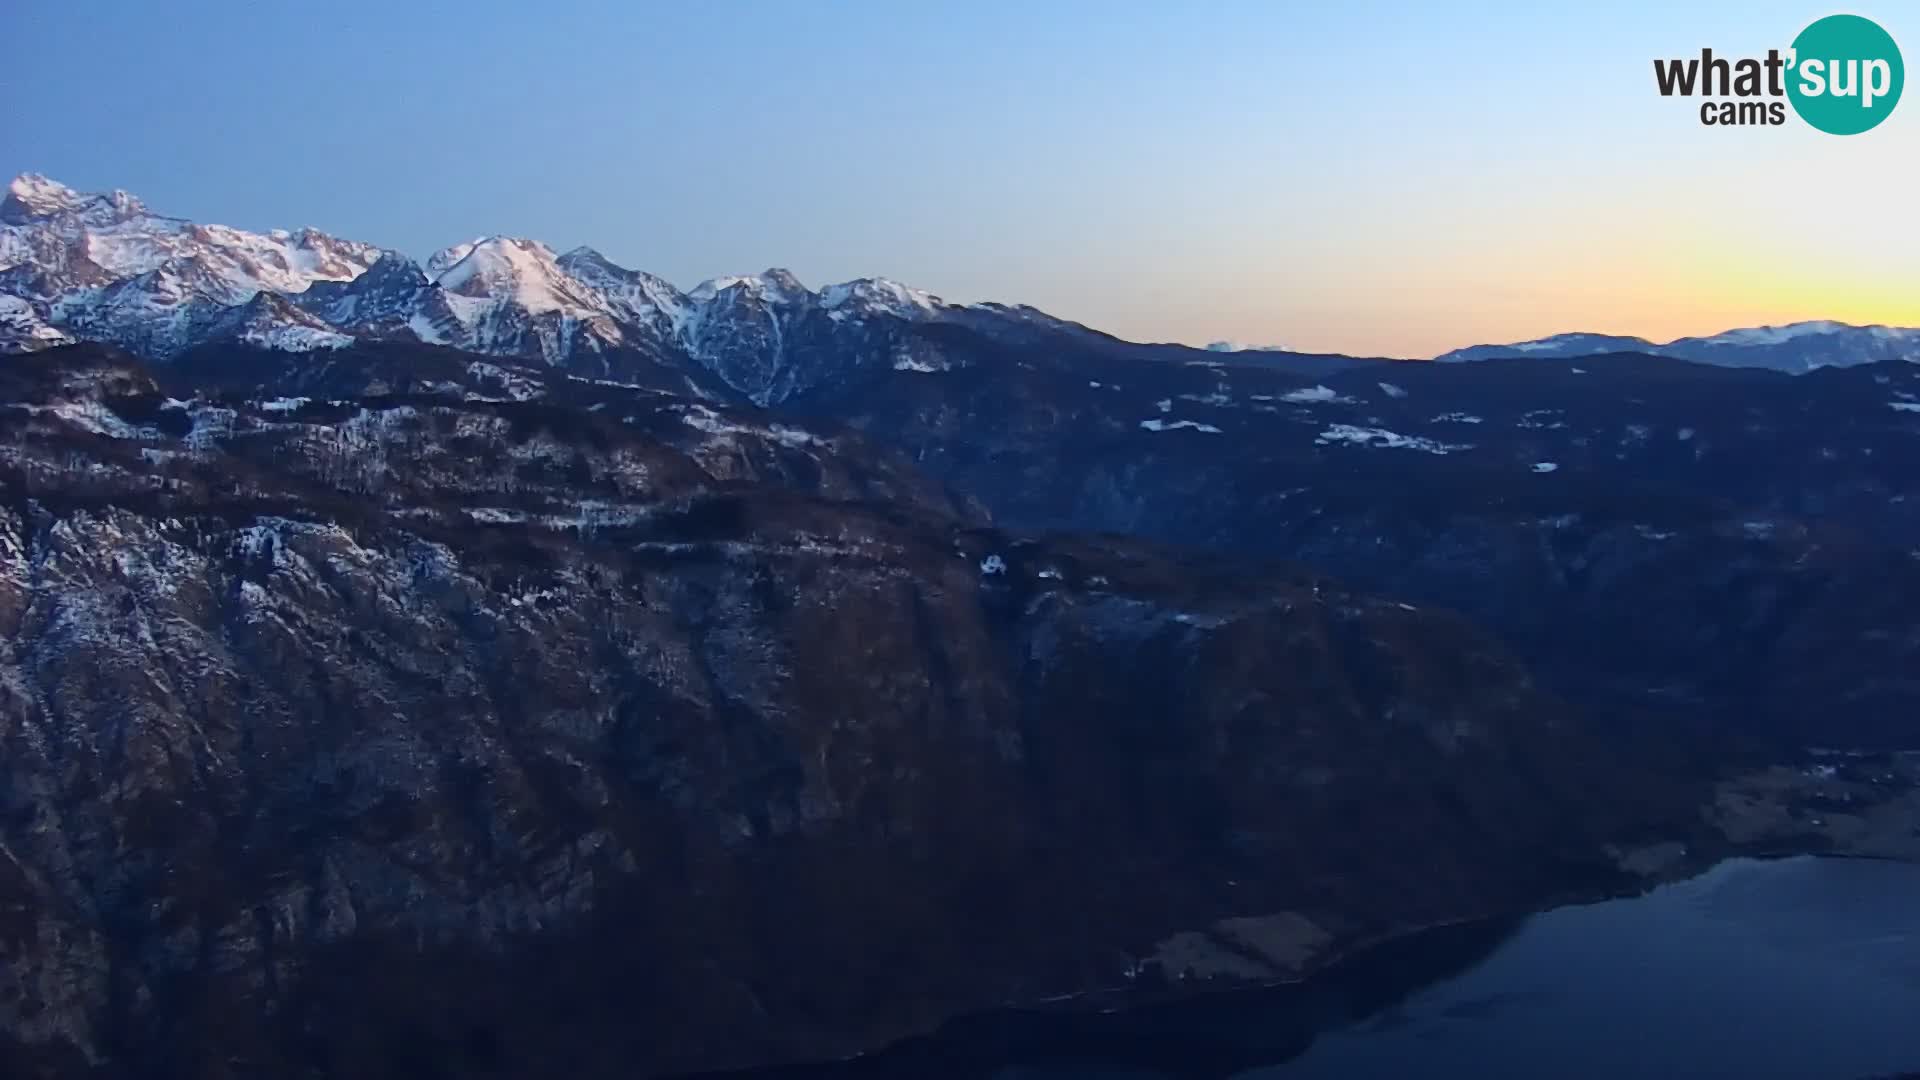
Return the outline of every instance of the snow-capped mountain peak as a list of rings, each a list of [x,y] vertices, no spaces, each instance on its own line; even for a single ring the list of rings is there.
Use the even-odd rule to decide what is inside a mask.
[[[559,257],[556,264],[581,285],[596,292],[605,304],[622,322],[646,328],[656,339],[678,335],[691,317],[690,300],[671,284],[657,276],[621,266],[591,247],[581,246]]]
[[[687,294],[691,299],[704,303],[736,290],[743,295],[778,303],[792,302],[811,297],[811,293],[790,271],[780,268],[771,268],[755,275],[722,276],[703,281]]]
[[[957,305],[884,277],[859,278],[811,291],[786,269],[710,279],[686,293],[657,276],[620,266],[589,246],[559,255],[538,240],[488,235],[443,249],[422,267],[397,253],[309,228],[260,232],[157,215],[127,192],[84,193],[37,173],[21,173],[0,197],[0,352],[40,349],[82,339],[109,342],[162,361],[201,343],[237,340],[300,351],[366,340],[413,341],[567,366],[597,377],[617,377],[709,393],[719,381],[748,401],[772,404],[874,371],[944,372],[966,362],[945,333],[929,333],[922,324],[947,323],[996,341],[1033,342],[1068,337],[1111,342],[1102,334],[1027,307],[984,303]],[[1639,337],[1572,334],[1457,350],[1438,359],[1566,359],[1615,352],[1652,353],[1696,362],[1794,371],[1920,357],[1920,330],[1814,321],[1736,330],[1657,345]]]
[[[0,201],[0,223],[18,225],[79,211],[102,211],[106,216],[123,218],[145,213],[145,206],[131,194],[117,189],[107,194],[84,194],[38,173],[21,173],[10,182],[5,198]]]
[[[0,236],[0,351],[42,348],[76,339],[106,341],[163,360],[204,341],[238,341],[297,351],[344,346],[358,339],[414,341],[581,368],[584,373],[641,378],[660,368],[667,385],[710,384],[709,374],[755,402],[779,401],[862,370],[946,370],[930,345],[905,335],[900,325],[943,319],[996,320],[995,310],[955,308],[924,292],[884,278],[862,278],[814,292],[784,268],[709,280],[688,293],[655,276],[621,266],[588,246],[559,255],[539,240],[500,235],[479,237],[438,251],[423,267],[399,254],[309,228],[259,232],[156,215],[129,194],[84,194],[38,174],[23,174],[8,187]]]
[[[642,271],[634,270],[614,262],[598,250],[588,246],[579,246],[556,258],[557,265],[581,282],[604,291],[610,284],[641,279],[653,284],[656,289],[678,295],[678,290],[662,279]]]
[[[628,333],[611,302],[595,288],[572,275],[549,246],[536,240],[494,235],[447,249],[435,256],[429,266],[443,265],[421,297],[423,308],[407,322],[412,334],[422,340],[476,351],[534,357],[555,365],[564,364],[578,351],[593,357],[627,344]]]
[[[73,209],[83,201],[83,196],[72,189],[40,174],[22,173],[14,178],[8,186],[6,201],[7,217],[9,221],[51,216],[62,211]]]
[[[394,252],[309,229],[255,231],[156,215],[129,194],[85,194],[38,174],[23,174],[8,187],[0,236],[0,351],[44,348],[74,340],[102,340],[163,360],[203,342],[236,341],[296,351],[341,347],[360,339],[414,341],[574,367],[597,376],[652,379],[706,393],[713,377],[751,400],[770,404],[867,370],[947,370],[938,349],[902,327],[937,320],[999,321],[996,308],[956,308],[923,291],[883,278],[861,278],[814,292],[786,269],[711,279],[686,293],[659,277],[619,265],[589,246],[559,254],[537,240],[501,235],[477,237],[435,253],[423,267]]]
[[[477,247],[486,241],[489,237],[481,236],[462,243],[452,245],[434,253],[425,264],[425,271],[430,278],[437,278],[447,270],[465,258]]]
[[[723,276],[705,280],[697,284],[687,295],[692,299],[703,303],[711,300],[723,291],[738,286],[745,285],[750,279],[744,276]]]
[[[31,172],[13,179],[0,206],[0,290],[25,303],[34,333],[0,333],[0,349],[29,348],[56,339],[45,327],[79,338],[107,341],[164,358],[231,325],[227,311],[263,293],[296,294],[317,282],[347,282],[358,277],[383,254],[371,245],[342,240],[312,229],[262,234],[222,225],[204,225],[151,213],[139,199],[122,191],[89,195]],[[27,326],[24,316],[10,321]]]
[[[558,265],[556,254],[541,242],[520,238],[495,236],[472,245],[465,256],[436,276],[436,283],[447,292],[472,298],[508,300],[534,315],[555,311],[588,315],[605,313],[605,304]]]
[[[946,305],[936,296],[889,279],[876,277],[858,279],[821,289],[819,305],[830,312],[830,317],[842,318],[873,313],[881,313],[904,319],[916,320],[930,316]]]

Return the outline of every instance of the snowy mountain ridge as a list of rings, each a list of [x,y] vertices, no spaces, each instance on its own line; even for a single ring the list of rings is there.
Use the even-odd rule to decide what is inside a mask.
[[[307,229],[261,233],[158,215],[125,191],[88,195],[31,172],[14,178],[0,207],[0,352],[20,352],[83,340],[106,341],[164,361],[196,345],[233,341],[295,351],[340,347],[359,341],[413,341],[542,362],[600,376],[646,367],[717,376],[734,391],[760,403],[785,399],[851,367],[892,367],[902,358],[932,370],[943,368],[899,332],[899,324],[996,317],[992,307],[963,308],[897,282],[868,277],[812,291],[786,270],[711,279],[685,292],[657,276],[619,266],[590,247],[558,254],[538,240],[498,235],[477,237],[434,253],[423,267],[401,253]]]
[[[1830,320],[1813,320],[1781,325],[1734,329],[1713,335],[1680,338],[1661,345],[1641,337],[1585,333],[1572,333],[1502,345],[1478,345],[1449,352],[1434,358],[1440,362],[1468,362],[1503,358],[1574,359],[1612,353],[1641,353],[1721,366],[1765,368],[1798,374],[1824,367],[1844,367],[1890,360],[1920,361],[1920,330],[1879,325],[1857,326]]]
[[[714,278],[683,291],[660,277],[618,265],[589,246],[558,254],[538,240],[498,235],[476,237],[434,253],[423,266],[402,253],[310,229],[257,232],[159,215],[128,192],[83,193],[37,173],[16,176],[0,201],[0,353],[29,351],[85,340],[102,341],[165,361],[199,345],[238,342],[302,353],[368,341],[418,342],[563,367],[582,375],[670,382],[682,389],[724,384],[726,392],[763,405],[783,401],[863,371],[943,372],[957,366],[934,335],[916,331],[927,324],[958,323],[996,342],[1185,351],[1177,347],[1134,346],[1024,306],[948,303],[931,294],[885,278],[863,278],[811,290],[785,269]],[[1642,352],[1719,365],[1764,367],[1791,372],[1893,359],[1920,359],[1920,331],[1817,322],[1739,330],[1656,345],[1641,338],[1580,334],[1457,350],[1436,359],[1454,361],[1507,357],[1566,358],[1610,352]],[[1248,347],[1222,342],[1210,350],[1288,356],[1276,347]]]

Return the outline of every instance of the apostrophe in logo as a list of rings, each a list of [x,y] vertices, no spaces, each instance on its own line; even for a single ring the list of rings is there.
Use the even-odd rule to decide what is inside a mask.
[[[1656,84],[1662,96],[1707,97],[1698,110],[1701,123],[1708,126],[1782,125],[1788,116],[1784,101],[1806,122],[1827,134],[1850,135],[1868,131],[1883,122],[1897,104],[1904,85],[1904,67],[1899,49],[1889,33],[1873,21],[1856,15],[1840,14],[1819,19],[1800,33],[1788,50],[1770,49],[1764,58],[1734,59],[1715,56],[1711,48],[1703,48],[1698,59],[1654,61]]]
[[[1905,78],[1901,53],[1891,36],[1874,21],[1855,15],[1832,15],[1812,23],[1795,39],[1788,63],[1792,71],[1787,90],[1791,105],[1804,120],[1821,131],[1839,135],[1859,134],[1875,127],[1889,115],[1900,98]]]

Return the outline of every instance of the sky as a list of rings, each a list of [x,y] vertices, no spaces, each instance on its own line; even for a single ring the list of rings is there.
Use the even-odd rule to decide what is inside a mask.
[[[255,229],[309,225],[417,256],[484,233],[531,236],[562,250],[583,244],[680,284],[782,265],[813,286],[868,275],[890,276],[955,301],[1020,301],[1134,340],[1278,344],[1301,350],[1408,356],[1576,330],[1672,337],[1814,317],[1920,326],[1920,99],[1863,136],[1831,137],[1805,126],[1705,128],[1696,102],[1658,97],[1652,59],[1784,49],[1811,20],[1840,9],[1874,18],[1920,60],[1920,3],[1872,0],[1848,10],[1771,0],[1625,0],[1611,3],[1249,2],[732,0],[724,4],[622,0],[287,3],[5,0],[10,59],[0,72],[0,172],[40,171],[81,190],[130,189],[158,212]]]

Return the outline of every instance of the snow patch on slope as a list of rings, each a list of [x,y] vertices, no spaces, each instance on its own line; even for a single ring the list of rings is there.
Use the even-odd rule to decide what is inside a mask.
[[[1334,424],[1321,433],[1316,439],[1318,445],[1343,444],[1357,446],[1413,450],[1439,455],[1445,455],[1452,452],[1473,449],[1470,445],[1448,444],[1420,436],[1410,436],[1384,429],[1362,427],[1346,424]]]
[[[1342,395],[1323,385],[1316,385],[1311,387],[1294,390],[1279,396],[1279,400],[1300,404],[1310,404],[1330,403],[1349,404],[1354,400]]]
[[[355,341],[352,336],[302,325],[278,325],[265,327],[250,327],[240,335],[240,341],[260,347],[291,352],[306,352],[344,348]]]
[[[1222,434],[1221,429],[1212,425],[1188,420],[1166,421],[1155,418],[1140,421],[1138,426],[1142,429],[1153,432],[1160,432],[1187,429],[1209,434]]]

